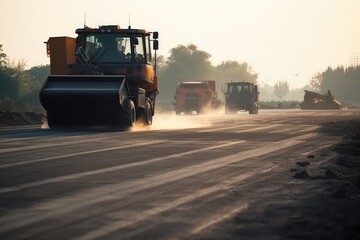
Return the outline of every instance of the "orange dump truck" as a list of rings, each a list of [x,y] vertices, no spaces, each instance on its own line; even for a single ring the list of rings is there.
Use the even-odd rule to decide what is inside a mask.
[[[176,90],[174,106],[176,114],[184,113],[185,114],[191,114],[195,112],[199,114],[208,112],[214,109],[219,105],[219,101],[217,99],[217,93],[215,89],[215,81],[191,81],[187,82],[179,82]]]

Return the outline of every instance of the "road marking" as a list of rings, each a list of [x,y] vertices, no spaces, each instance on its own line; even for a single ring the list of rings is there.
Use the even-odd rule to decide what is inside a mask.
[[[266,126],[254,128],[243,130],[237,131],[234,133],[239,133],[250,132],[254,131],[261,130],[269,128],[272,128],[278,125],[269,125],[267,126]]]
[[[106,236],[111,233],[132,225],[140,221],[144,221],[144,220],[153,216],[177,207],[184,204],[188,203],[197,199],[218,191],[228,189],[230,188],[230,184],[238,182],[240,180],[244,180],[256,174],[254,173],[250,174],[246,173],[239,176],[226,183],[229,185],[226,185],[222,182],[213,186],[200,190],[194,193],[177,199],[173,201],[166,204],[143,211],[139,214],[135,214],[131,217],[126,216],[126,220],[122,219],[113,222],[101,228],[98,228],[87,233],[75,239],[76,240],[90,240],[95,239]],[[126,238],[126,236],[121,236],[121,238]]]
[[[248,124],[246,125],[240,125],[239,127],[239,125],[227,127],[218,128],[214,128],[205,130],[201,130],[197,132],[214,132],[223,130],[227,130],[229,129],[238,128],[244,126],[254,126],[249,124]]]
[[[12,142],[21,141],[25,141],[39,138],[41,137],[31,137],[15,138],[10,138],[6,137],[8,138],[2,138],[0,141],[0,143]]]
[[[123,145],[115,147],[106,148],[81,152],[74,153],[61,155],[32,160],[19,162],[7,164],[0,165],[0,169],[5,168],[13,167],[15,166],[41,162],[70,157],[83,155],[101,152],[116,150],[126,148],[134,147],[143,146],[161,143],[166,142],[166,140],[156,140],[158,141],[140,142],[136,142],[130,143],[126,145]],[[72,143],[77,142],[76,140]],[[98,138],[96,141],[99,140]],[[90,140],[93,141],[95,140]]]
[[[302,129],[295,132],[293,133],[299,133],[307,131],[312,131],[320,128],[320,126],[312,126],[314,127],[310,127],[306,129]]]
[[[88,132],[76,132],[76,135],[73,134],[73,132],[58,132],[54,133],[50,132],[50,133],[46,135],[42,135],[30,137],[22,136],[24,137],[14,137],[19,134],[16,133],[7,135],[8,136],[1,136],[0,134],[0,143],[12,142],[21,141],[26,141],[30,139],[40,139],[45,136],[52,138],[59,141],[63,138],[62,137],[67,139],[71,139],[83,137],[84,134],[88,134]]]
[[[289,127],[277,130],[268,133],[284,133],[288,132],[294,134],[296,133],[309,132],[317,129],[321,127],[317,126],[309,126],[300,125],[293,127]],[[298,128],[304,128],[302,129],[298,130],[300,129]]]
[[[0,194],[6,193],[23,190],[29,188],[43,185],[52,183],[56,183],[64,181],[72,180],[88,176],[107,173],[119,170],[138,166],[152,163],[168,159],[177,158],[187,155],[208,151],[213,149],[225,147],[245,142],[244,139],[240,141],[228,142],[223,144],[219,144],[215,146],[208,147],[170,155],[162,157],[154,158],[149,160],[116,166],[85,172],[74,174],[58,177],[50,178],[45,180],[32,182],[11,187],[4,188],[0,189]],[[136,145],[133,147],[141,146],[163,142],[166,141],[154,141]],[[101,150],[95,150],[89,151],[82,153],[85,154],[97,152]],[[121,148],[130,147],[130,145],[125,145]],[[116,149],[120,149],[120,147],[116,147]],[[114,150],[114,147],[109,149]],[[61,157],[60,155],[56,157]]]
[[[159,206],[144,211],[140,214],[135,214],[131,217],[126,216],[126,220],[122,219],[113,222],[101,228],[91,231],[84,235],[78,238],[74,238],[77,240],[90,240],[105,236],[122,228],[127,227],[145,219],[149,218],[153,216],[177,207],[218,191],[224,190],[231,189],[233,184],[238,183],[245,180],[257,175],[273,170],[277,166],[270,166],[272,167],[267,167],[262,170],[257,169],[256,171],[245,173],[224,181],[210,187],[205,188],[198,191],[194,193],[177,199],[164,205]],[[226,218],[216,218],[205,224],[201,224],[194,230],[198,231],[191,234],[195,234],[225,219]],[[237,208],[232,211],[232,214],[239,213],[241,209]],[[244,207],[242,204],[241,210],[245,210],[249,204],[247,202]],[[122,235],[121,238],[125,238],[127,237]]]
[[[238,207],[233,209],[229,212],[209,220],[210,219],[206,219],[206,221],[191,231],[191,235],[195,235],[198,234],[204,230],[227,219],[229,219],[247,209],[250,204],[249,202],[244,202],[246,203],[243,203],[239,206]]]
[[[265,155],[272,152],[292,147],[301,143],[307,139],[319,135],[315,133],[310,133],[277,142],[270,147],[266,145],[261,147],[245,151],[241,151],[237,153],[203,162],[160,174],[139,179],[131,180],[127,182],[117,183],[86,190],[73,195],[68,196],[58,199],[50,200],[33,206],[29,209],[19,209],[9,213],[0,217],[0,232],[5,232],[29,225],[38,222],[51,218],[55,218],[89,206],[112,200],[120,200],[134,193],[159,186],[177,181],[226,166],[230,164]]]
[[[317,148],[307,152],[302,153],[301,155],[305,156],[309,156],[308,155],[318,151],[319,150],[323,148],[330,147],[330,146],[334,146],[335,145],[334,141],[333,143],[326,144],[322,146],[318,147]]]
[[[239,214],[240,213],[248,208],[250,204],[250,201],[249,201],[242,203],[240,206],[236,205],[236,207],[232,209],[227,213],[224,213],[219,216],[219,214],[215,217],[211,219],[207,219],[199,224],[194,228],[190,232],[191,235],[195,235],[213,226],[218,223],[231,218],[235,215]],[[234,178],[227,184],[227,188],[230,188],[230,184],[234,184],[239,182],[240,180],[242,181],[255,175],[258,175],[272,171],[273,169],[277,167],[275,164],[274,166],[261,170],[260,174],[250,174],[249,176],[245,177],[242,179],[238,179],[239,177]]]
[[[107,138],[88,138],[90,139],[85,139],[72,141],[68,141],[60,143],[45,143],[41,144],[24,146],[20,147],[14,147],[10,148],[0,149],[0,153],[6,153],[22,151],[38,149],[52,147],[62,146],[75,144],[88,142],[92,142],[105,139]]]
[[[85,142],[89,142],[96,141],[98,140],[90,139],[86,139],[88,140],[82,139],[84,140],[69,141],[61,143],[48,143],[33,145],[24,146],[20,147],[14,147],[10,148],[0,149],[0,153],[8,153],[21,151],[32,150],[50,147],[62,146],[75,144]]]
[[[36,136],[30,137],[23,136],[24,137],[14,137],[21,134],[22,135],[25,133],[33,134],[35,132],[28,131],[30,132],[11,132],[2,136],[0,130],[0,143],[7,142],[21,141],[21,140],[25,141],[30,139],[34,139],[41,138],[45,136],[50,137],[61,137],[76,138],[81,136],[87,133],[88,132],[80,132],[76,131],[76,134],[78,135],[73,135],[73,132],[48,132],[48,134]],[[40,130],[39,128],[39,132],[44,130]],[[30,129],[25,129],[28,130]]]
[[[269,132],[269,134],[280,133],[293,133],[293,131],[292,131],[294,128],[290,129],[287,129],[277,130]]]

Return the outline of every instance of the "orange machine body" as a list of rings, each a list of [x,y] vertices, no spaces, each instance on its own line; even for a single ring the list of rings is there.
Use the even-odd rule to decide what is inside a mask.
[[[159,85],[156,73],[156,51],[158,47],[158,33],[145,31],[141,29],[121,28],[116,25],[107,25],[96,28],[83,27],[76,30],[77,37],[50,37],[46,43],[47,54],[50,58],[50,66],[51,74],[47,79],[39,93],[41,103],[47,112],[49,127],[55,127],[75,124],[81,125],[88,123],[92,125],[102,125],[107,124],[133,126],[139,119],[147,125],[152,124],[152,117],[155,111],[155,100],[159,90]]]
[[[177,115],[178,114],[182,113],[189,114],[195,112],[198,114],[209,112],[214,109],[217,101],[217,94],[215,88],[215,81],[190,81],[188,82],[179,82],[178,86],[176,90],[174,106]]]

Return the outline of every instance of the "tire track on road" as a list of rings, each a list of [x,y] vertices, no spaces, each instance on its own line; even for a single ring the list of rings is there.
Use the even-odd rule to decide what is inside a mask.
[[[221,168],[229,164],[235,163],[281,150],[300,144],[308,139],[318,135],[314,133],[308,133],[303,135],[280,141],[275,144],[272,143],[271,147],[267,145],[254,149],[243,151],[223,157],[212,159],[206,162],[196,164],[156,175],[121,183],[111,184],[88,190],[69,196],[58,199],[47,201],[33,206],[29,209],[24,210],[22,209],[16,210],[0,217],[0,233],[9,231],[23,227],[38,222],[44,221],[51,218],[57,218],[78,210],[111,200],[120,200],[134,193],[177,181],[199,174]]]
[[[32,160],[13,163],[0,165],[0,169],[12,167],[19,165],[23,165],[41,162],[59,159],[77,156],[96,153],[110,151],[127,148],[143,146],[157,144],[166,142],[166,140],[154,140],[156,141],[146,142],[129,142],[128,144],[115,147],[106,148],[81,152],[74,153],[61,155]],[[83,140],[78,141],[74,141],[72,144],[77,143],[81,142],[80,143],[93,141],[95,140],[89,140],[87,141]],[[99,141],[98,137],[95,141]],[[66,144],[66,146],[67,145],[71,143]]]
[[[244,142],[245,141],[237,141],[233,142],[228,142],[223,144],[219,144],[215,146],[208,147],[170,155],[162,157],[159,157],[144,161],[131,163],[118,166],[114,166],[91,171],[74,174],[58,177],[56,177],[40,181],[33,182],[15,186],[11,187],[5,188],[0,189],[0,194],[8,193],[22,190],[33,187],[41,186],[47,184],[56,183],[65,181],[72,180],[88,176],[108,173],[124,169],[153,163],[169,159],[176,158],[192,154],[197,153],[208,151],[213,149],[220,148],[237,144]],[[130,147],[135,147],[161,143],[166,141],[153,141],[141,144],[135,144],[135,146],[130,145],[123,146],[123,148]],[[76,155],[90,154],[90,153],[107,151],[108,149],[102,149],[100,150],[96,150],[79,153],[76,153]],[[113,147],[109,150],[115,150]],[[116,149],[120,149],[118,146]]]

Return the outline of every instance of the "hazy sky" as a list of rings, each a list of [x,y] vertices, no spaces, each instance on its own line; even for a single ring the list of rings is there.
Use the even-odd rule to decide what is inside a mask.
[[[167,0],[60,0],[1,0],[0,28],[1,32],[0,43],[10,59],[16,61],[24,59],[28,67],[49,64],[44,43],[51,36],[66,36],[75,37],[74,29],[83,27],[86,12],[86,25],[93,27],[109,24],[117,24],[124,28],[128,26],[130,16],[132,28],[141,28],[151,31],[159,31],[160,49],[158,53],[167,57],[170,49],[180,44],[194,43],[198,48],[211,54],[211,60],[214,66],[226,60],[235,60],[239,62],[247,62],[259,76],[258,82],[273,84],[280,80],[287,80],[291,86],[299,87],[305,85],[314,74],[325,71],[328,66],[350,65],[350,56],[360,56],[360,0],[191,0],[171,1]]]

